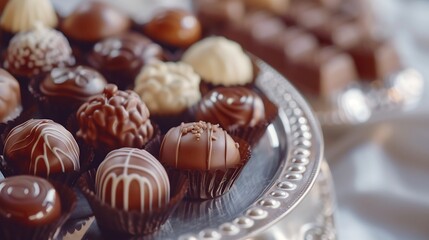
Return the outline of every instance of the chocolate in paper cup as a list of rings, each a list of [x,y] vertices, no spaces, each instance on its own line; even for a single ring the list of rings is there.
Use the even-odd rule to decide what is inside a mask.
[[[0,217],[0,239],[5,240],[29,240],[50,239],[54,239],[59,233],[62,225],[67,221],[70,216],[76,205],[76,195],[73,190],[68,187],[57,182],[51,182],[54,186],[59,195],[61,203],[61,210],[62,210],[60,218],[56,220],[49,224],[45,224],[35,227],[31,227],[1,216]]]
[[[112,237],[119,239],[131,236],[151,234],[159,229],[168,219],[175,210],[185,195],[188,187],[188,181],[184,176],[174,177],[174,179],[169,176],[170,180],[171,197],[169,203],[163,207],[147,213],[142,213],[138,211],[126,211],[114,208],[106,204],[99,200],[94,191],[95,175],[95,170],[91,170],[81,176],[78,181],[78,185],[89,204],[94,214],[98,225],[104,234],[108,234]]]
[[[264,134],[267,128],[274,120],[278,114],[278,109],[276,105],[269,100],[266,96],[260,95],[264,105],[265,113],[265,120],[251,127],[249,126],[237,126],[226,128],[227,132],[232,136],[242,139],[246,141],[253,147],[258,143],[260,139]]]

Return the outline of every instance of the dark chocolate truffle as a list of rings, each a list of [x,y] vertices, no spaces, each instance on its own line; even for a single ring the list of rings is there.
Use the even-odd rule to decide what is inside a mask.
[[[12,129],[6,137],[4,147],[4,156],[7,163],[15,171],[20,174],[28,174],[42,176],[49,176],[52,174],[71,172],[80,170],[79,156],[80,152],[78,145],[72,135],[61,125],[50,120],[44,119],[31,119]]]
[[[77,120],[80,128],[77,133],[77,136],[82,138],[85,142],[98,149],[102,149],[108,151],[122,147],[135,147],[140,148],[151,139],[154,133],[154,129],[149,119],[149,111],[145,104],[135,92],[131,91],[120,91],[114,84],[108,84],[105,88],[103,94],[97,96],[92,98],[81,106],[77,113]]]
[[[91,97],[102,93],[107,82],[101,74],[91,68],[83,66],[77,66],[79,67],[65,68],[67,67],[53,69],[40,83],[40,92],[47,98],[56,104],[66,104],[70,107],[70,104],[79,106],[91,98]]]
[[[116,83],[121,88],[125,87],[129,84],[133,83],[134,79],[146,62],[152,59],[161,59],[162,53],[162,48],[144,36],[134,33],[130,33],[109,38],[97,43],[90,54],[87,62],[93,67],[98,70],[106,77],[109,82]]]
[[[163,165],[183,170],[224,170],[228,168],[236,167],[240,162],[239,145],[229,135],[229,134],[217,125],[200,121],[201,122],[183,123],[179,126],[169,130],[163,139],[160,150],[160,161]]]
[[[10,177],[0,181],[0,215],[4,218],[29,226],[38,226],[51,223],[57,220],[61,215],[61,204],[59,195],[53,186],[47,180],[38,177],[21,175],[19,176]]]
[[[56,30],[47,28],[41,25],[37,25],[36,29],[26,32],[20,32],[12,38],[7,49],[4,66],[13,76],[32,77],[41,73],[48,72],[55,67],[71,65],[74,61],[71,48],[67,40],[62,33]]]
[[[5,70],[0,68],[0,124],[16,118],[20,114],[22,110],[21,101],[20,87],[18,81],[11,75]]]
[[[127,31],[131,24],[129,17],[110,5],[99,1],[82,1],[80,5],[68,16],[64,20],[61,25],[61,29],[67,37],[70,37],[71,39],[85,42],[96,42],[105,38],[113,36]]]
[[[237,127],[252,127],[265,120],[265,110],[263,100],[253,91],[243,87],[223,87],[221,88],[217,88],[211,91],[204,96],[198,105],[196,115],[197,119],[219,125],[224,128]]]
[[[106,157],[97,170],[95,186],[97,195],[101,201],[115,208],[128,211],[133,210],[141,212],[151,212],[156,209],[166,206],[170,199],[170,185],[167,173],[158,160],[147,151],[135,148],[121,148],[110,152]]]
[[[201,38],[201,25],[197,18],[193,15],[185,10],[177,9],[169,9],[161,12],[155,15],[144,27],[144,33],[155,41],[156,41],[169,46],[183,48],[190,46]]]

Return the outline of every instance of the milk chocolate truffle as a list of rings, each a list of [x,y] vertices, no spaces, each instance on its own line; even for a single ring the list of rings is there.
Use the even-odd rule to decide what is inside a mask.
[[[38,226],[51,223],[57,220],[61,214],[61,204],[59,196],[53,185],[43,178],[32,176],[21,175],[19,176],[10,177],[0,181],[0,215],[13,221],[29,226]]]
[[[96,42],[105,38],[113,36],[125,32],[129,29],[131,22],[128,16],[109,4],[98,1],[82,1],[80,5],[68,16],[64,20],[61,25],[61,29],[66,36],[74,40],[85,42]]]
[[[12,129],[6,137],[4,147],[4,156],[7,163],[17,174],[28,174],[42,176],[49,176],[53,174],[65,173],[80,170],[79,156],[80,152],[78,145],[72,135],[61,125],[50,120],[44,119],[31,119]]]
[[[155,41],[159,42],[168,46],[183,48],[187,47],[199,40],[201,37],[201,25],[197,18],[193,15],[185,10],[177,9],[167,9],[155,15],[144,27],[144,33]]]
[[[7,31],[12,33],[16,33],[22,31],[27,31],[31,30],[36,22],[38,22],[48,27],[55,28],[58,23],[58,19],[55,11],[52,5],[50,0],[40,0],[36,1],[32,0],[10,0],[7,4],[1,16],[0,20],[0,24],[1,28]]]
[[[150,60],[155,59],[161,59],[162,53],[162,48],[144,36],[134,33],[128,33],[123,35],[108,38],[96,44],[89,56],[88,63],[93,67],[101,72],[106,77],[108,81],[117,84],[121,89],[132,83],[142,67]]]
[[[201,94],[199,89],[200,77],[193,71],[192,67],[187,64],[180,62],[166,62],[156,61],[145,66],[137,77],[135,82],[135,86],[134,90],[139,94],[142,99],[147,105],[151,114],[158,115],[169,115],[179,113],[184,111],[189,107],[197,103],[201,99]]]
[[[97,171],[95,184],[96,188],[96,194],[101,201],[115,208],[127,211],[138,211],[144,213],[149,212],[166,206],[170,199],[170,185],[168,176],[165,170],[158,160],[147,151],[135,148],[121,148],[110,152],[105,159],[100,165]]]
[[[40,83],[39,88],[44,97],[49,98],[53,104],[65,104],[79,107],[82,104],[91,98],[91,97],[102,93],[107,82],[102,75],[95,70],[91,68],[83,66],[79,66],[75,67],[70,67],[54,68]]]
[[[11,75],[5,70],[0,68],[0,123],[4,123],[10,120],[14,119],[21,113],[22,109],[21,100],[20,87],[18,81]]]
[[[154,129],[149,119],[149,111],[145,104],[134,91],[124,91],[118,90],[117,86],[109,83],[105,88],[102,94],[92,98],[81,106],[77,113],[77,120],[80,127],[76,135],[81,138],[92,147],[108,151],[122,147],[135,147],[140,148],[150,140],[154,133]]]
[[[264,104],[261,98],[252,90],[242,87],[224,87],[220,88],[216,88],[205,95],[198,105],[196,115],[196,119],[217,124],[224,128],[237,127],[252,127],[265,120],[265,113]]]
[[[208,37],[192,45],[184,54],[182,58],[182,61],[191,65],[197,73],[201,76],[203,80],[212,84],[228,86],[235,85],[244,85],[250,83],[253,77],[253,68],[251,60],[243,51],[243,50],[239,44],[222,37]]]
[[[240,163],[239,145],[221,128],[217,125],[200,121],[201,122],[183,123],[177,127],[170,129],[165,136],[162,142],[160,150],[160,161],[163,165],[183,170],[224,170],[228,168],[235,167]]]
[[[32,77],[38,74],[50,71],[53,67],[72,65],[74,61],[71,48],[67,40],[62,33],[56,30],[44,27],[44,26],[38,24],[36,28],[27,32],[20,32],[12,38],[7,49],[4,66],[13,76]]]

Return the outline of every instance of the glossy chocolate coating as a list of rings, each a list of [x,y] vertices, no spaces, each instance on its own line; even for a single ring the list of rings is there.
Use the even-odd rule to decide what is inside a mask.
[[[72,51],[68,41],[61,32],[38,25],[35,29],[27,32],[20,32],[12,38],[6,52],[4,66],[13,76],[32,77],[42,73],[47,72],[56,67],[67,66],[74,63],[74,58],[72,55]]]
[[[61,125],[50,120],[44,119],[31,119],[12,129],[7,136],[4,145],[4,156],[7,163],[10,166],[19,174],[28,174],[40,176],[47,176],[54,174],[76,171],[80,170],[79,156],[80,150],[73,136]]]
[[[80,127],[76,136],[83,138],[87,143],[93,147],[107,151],[123,147],[134,147],[141,148],[154,135],[154,129],[149,119],[150,114],[148,109],[144,103],[136,93],[132,91],[120,91],[114,84],[108,84],[105,88],[102,94],[92,98],[81,106],[77,113],[77,120]]]
[[[265,111],[263,101],[256,93],[249,89],[242,87],[225,87],[221,88],[217,88],[211,91],[204,96],[198,105],[196,116],[197,120],[201,120],[215,124],[219,124],[221,127],[226,129],[232,127],[252,127],[265,120]]]
[[[42,95],[58,103],[58,101],[65,104],[69,104],[80,105],[93,96],[102,93],[107,82],[101,74],[91,68],[83,66],[77,66],[79,67],[65,68],[55,68],[42,80],[39,87]]]
[[[154,40],[169,46],[183,48],[187,47],[199,40],[201,37],[201,25],[197,18],[193,15],[185,10],[175,9],[169,9],[161,12],[155,15],[144,27],[144,33],[148,36]]]
[[[101,201],[115,208],[128,211],[133,210],[141,212],[150,212],[163,207],[170,201],[170,185],[167,173],[158,160],[147,151],[135,148],[122,148],[111,151],[100,165],[97,171],[95,184],[96,188],[96,193]]]
[[[113,36],[127,31],[131,25],[131,21],[127,15],[121,12],[109,4],[98,1],[82,1],[80,5],[68,16],[64,20],[62,23],[61,28],[65,35],[75,40],[86,42],[96,42],[105,38]]]
[[[217,125],[200,121],[201,122],[183,123],[179,126],[169,130],[163,139],[160,150],[160,160],[163,165],[184,170],[224,170],[238,165],[240,161],[239,145],[221,128]]]
[[[20,87],[18,81],[11,75],[5,70],[0,68],[0,123],[6,122],[15,118],[21,113],[22,109],[21,102],[21,98]]]
[[[45,179],[33,176],[20,175],[18,176],[10,177],[0,181],[0,215],[13,221],[29,226],[40,226],[45,224],[49,224],[57,220],[61,215],[61,204],[59,195],[53,186]],[[17,231],[21,231],[18,228]]]
[[[120,86],[132,83],[137,74],[147,61],[154,59],[161,59],[162,53],[162,48],[144,36],[134,33],[129,33],[109,38],[97,43],[90,54],[87,62],[93,67],[98,70],[111,82],[115,83]]]

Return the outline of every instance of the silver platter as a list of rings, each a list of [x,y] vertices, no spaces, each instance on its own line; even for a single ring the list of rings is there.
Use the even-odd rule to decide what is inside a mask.
[[[256,59],[256,63],[260,69],[256,82],[258,88],[279,107],[279,114],[277,118],[268,128],[266,133],[252,152],[252,157],[243,170],[230,192],[223,196],[213,200],[198,202],[182,202],[173,215],[159,231],[153,235],[144,237],[144,239],[244,239],[255,235],[265,230],[290,213],[304,198],[312,187],[320,170],[323,156],[323,142],[320,127],[308,105],[301,96],[287,80],[262,61]],[[83,236],[88,239],[103,239],[102,234],[95,223],[91,223],[93,217],[82,213],[88,210],[88,206],[81,196],[78,208],[81,213],[74,213],[74,226],[70,226],[63,229],[64,239],[73,239]],[[86,229],[84,233],[77,229]]]

